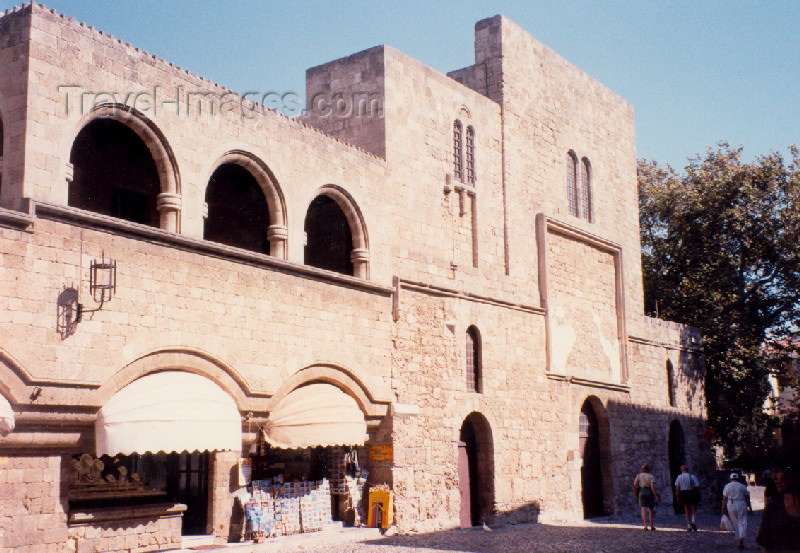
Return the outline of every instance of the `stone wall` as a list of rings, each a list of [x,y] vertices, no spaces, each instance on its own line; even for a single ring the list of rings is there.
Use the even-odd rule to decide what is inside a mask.
[[[573,520],[582,516],[578,414],[586,401],[597,412],[602,434],[604,508],[610,512],[632,508],[631,482],[642,462],[651,462],[663,487],[670,424],[680,421],[692,465],[706,468],[701,360],[696,330],[643,317],[632,109],[628,104],[500,16],[476,24],[476,64],[445,76],[388,47],[378,47],[312,69],[306,74],[310,95],[350,95],[363,90],[384,100],[379,117],[325,117],[318,105],[301,121],[238,106],[229,114],[207,112],[228,90],[38,5],[0,17],[0,71],[27,75],[29,90],[17,79],[0,91],[7,143],[0,205],[21,209],[23,196],[34,203],[33,214],[0,212],[0,372],[0,390],[18,413],[17,431],[0,441],[0,450],[45,442],[66,454],[91,450],[92,425],[98,409],[124,385],[155,370],[178,369],[204,374],[231,395],[242,413],[264,418],[279,396],[308,381],[331,381],[361,400],[374,442],[394,445],[394,463],[379,466],[370,479],[393,484],[400,530],[430,530],[458,525],[460,504],[457,462],[460,429],[468,416],[481,423],[483,479],[487,486],[486,521]],[[73,138],[94,113],[64,106],[68,96],[57,86],[78,76],[79,91],[150,91],[163,101],[179,100],[181,88],[206,94],[202,108],[148,110],[131,98],[125,110],[171,154],[162,161],[172,169],[171,226],[155,230],[66,206]],[[216,163],[232,152],[264,163],[285,205],[285,255],[275,257],[203,241],[205,189]],[[352,200],[351,213],[363,218],[370,269],[359,279],[304,266],[304,220],[310,201],[329,185]],[[156,544],[174,530],[175,516],[162,522],[121,528],[77,526],[69,531],[78,547],[123,548],[141,532]],[[223,539],[238,533],[232,510],[232,453],[217,457],[211,484],[210,530]],[[592,160],[594,209],[591,222],[568,214],[565,159],[570,149]],[[88,263],[104,257],[118,260],[117,290],[113,299],[78,322],[70,316],[78,302],[97,309],[88,288]],[[475,129],[476,183],[459,182],[453,172],[453,122]],[[33,528],[49,526],[66,540],[65,495],[61,488],[35,505],[52,510],[30,513]],[[466,331],[470,325],[479,329],[482,360],[480,393],[466,391]],[[573,330],[575,346],[566,352],[563,371],[548,371],[548,343],[565,344],[546,317]],[[26,458],[39,473],[61,483],[59,455],[39,454]],[[544,217],[566,231],[548,234],[548,248],[537,250],[537,222]],[[612,352],[627,348],[628,380],[614,369]],[[551,305],[541,302],[542,268],[550,279]],[[19,515],[19,505],[5,499],[3,525]],[[675,402],[669,403],[666,360],[673,363]],[[22,490],[33,502],[54,488]]]
[[[111,508],[94,510],[92,514],[85,517],[91,521],[83,522],[79,515],[74,515],[78,520],[70,525],[68,537],[61,550],[79,553],[141,553],[181,549],[181,530],[183,505],[170,509],[159,506],[139,506],[137,507]],[[108,517],[113,520],[103,520]]]
[[[12,454],[5,452],[0,457],[0,550],[20,553],[63,552],[67,541],[66,513],[67,509],[63,460],[61,456],[44,453]]]

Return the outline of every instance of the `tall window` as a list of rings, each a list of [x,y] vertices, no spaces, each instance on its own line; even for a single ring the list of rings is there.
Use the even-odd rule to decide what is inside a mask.
[[[466,381],[467,391],[474,392],[481,392],[481,356],[480,337],[477,328],[471,326],[467,329],[466,336]]]
[[[666,363],[667,381],[667,388],[669,405],[673,407],[676,405],[675,397],[674,378],[674,368],[672,362],[668,359]]]
[[[580,167],[581,173],[581,216],[585,219],[590,222],[592,221],[592,202],[591,179],[591,167],[588,159],[584,157],[581,161]]]
[[[577,182],[578,160],[574,152],[570,151],[567,156],[567,185],[568,199],[569,213],[577,217],[580,215],[579,211]]]
[[[464,181],[463,159],[462,136],[463,127],[460,121],[456,120],[453,127],[453,145],[454,167],[454,176],[457,181]]]
[[[466,182],[474,185],[476,180],[475,175],[475,166],[474,129],[471,125],[467,127],[466,134]]]

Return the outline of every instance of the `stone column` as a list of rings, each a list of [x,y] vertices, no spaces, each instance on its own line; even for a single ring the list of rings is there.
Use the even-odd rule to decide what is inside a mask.
[[[216,451],[212,455],[208,486],[209,496],[207,532],[214,535],[218,542],[238,541],[241,535],[243,520],[243,513],[238,512],[234,495],[241,489],[239,486],[237,464],[242,452],[236,451]]]
[[[365,248],[354,248],[351,253],[351,261],[353,265],[353,275],[358,278],[365,279],[365,281],[368,277],[369,251]]]
[[[181,208],[181,196],[178,194],[165,192],[158,195],[157,200],[157,209],[160,214],[160,229],[171,232],[178,232],[178,218]]]
[[[288,235],[288,230],[286,226],[282,225],[272,225],[268,227],[267,234],[267,239],[270,245],[269,252],[271,256],[280,259],[286,259],[286,246]]]

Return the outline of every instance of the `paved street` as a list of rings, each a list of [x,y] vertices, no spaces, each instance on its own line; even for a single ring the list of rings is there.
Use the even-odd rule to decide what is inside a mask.
[[[256,545],[244,545],[232,546],[236,553],[302,552],[307,553],[437,553],[441,552],[468,553],[544,552],[553,553],[602,552],[683,553],[696,552],[737,551],[732,533],[718,531],[719,515],[706,514],[699,519],[699,532],[687,533],[683,524],[683,518],[662,512],[656,521],[657,532],[643,531],[632,515],[624,518],[608,517],[579,525],[558,525],[528,524],[496,528],[490,532],[479,529],[446,531],[412,536],[376,537],[374,533],[361,531],[331,535],[307,535],[305,540],[294,540]],[[753,540],[760,521],[760,511],[750,517],[749,532],[745,551],[760,551]]]

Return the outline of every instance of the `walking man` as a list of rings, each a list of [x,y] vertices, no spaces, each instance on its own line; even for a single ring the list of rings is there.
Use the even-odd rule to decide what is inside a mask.
[[[730,477],[730,481],[723,489],[722,514],[728,513],[733,525],[738,548],[744,550],[744,538],[746,534],[748,511],[752,511],[749,492],[746,486],[739,481],[739,477],[737,473],[731,473]]]
[[[681,473],[676,479],[674,484],[675,490],[675,495],[684,507],[687,531],[697,531],[696,520],[698,504],[699,504],[699,480],[691,473],[686,465],[681,465]]]

